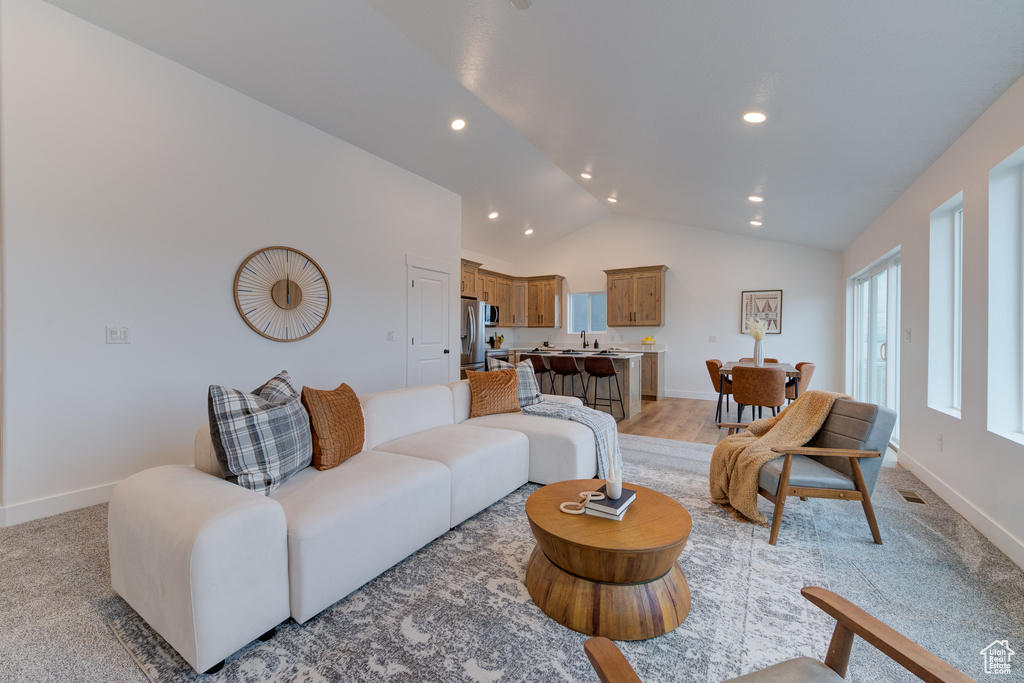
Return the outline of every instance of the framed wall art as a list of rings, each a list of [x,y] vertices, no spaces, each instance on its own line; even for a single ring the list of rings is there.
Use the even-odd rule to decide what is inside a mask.
[[[743,291],[741,297],[741,334],[748,331],[747,322],[750,319],[767,321],[767,334],[780,334],[782,330],[782,290],[758,290],[754,291]]]

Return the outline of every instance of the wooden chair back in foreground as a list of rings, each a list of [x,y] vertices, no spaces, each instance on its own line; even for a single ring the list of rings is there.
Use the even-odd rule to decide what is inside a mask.
[[[817,587],[805,587],[800,591],[803,596],[837,621],[824,662],[802,657],[782,662],[732,680],[741,680],[747,683],[770,683],[776,681],[806,681],[839,682],[845,680],[852,646],[857,635],[912,674],[929,683],[977,683],[938,657],[847,600],[823,588]],[[600,637],[587,639],[584,649],[601,683],[642,683],[640,679],[613,641]]]
[[[786,385],[786,396],[788,401],[792,402],[801,393],[807,390],[816,367],[815,363],[809,362],[798,362],[795,367],[800,373],[799,377],[796,377],[788,381]]]
[[[771,407],[773,415],[777,414],[778,409],[785,404],[785,393],[786,375],[784,370],[778,368],[734,366],[732,370],[732,381],[733,397],[737,405],[737,422],[742,422],[742,416],[745,405],[752,406],[752,415],[754,406],[758,407],[759,417],[763,415],[763,407]]]
[[[717,359],[708,359],[706,363],[713,385],[715,391],[718,395],[718,403],[716,411],[716,423],[722,420],[722,398],[725,397],[726,405],[726,411],[730,409],[729,402],[729,397],[732,393],[732,380],[722,376],[720,371],[723,364],[721,360]]]
[[[804,446],[771,448],[782,457],[766,462],[759,470],[758,493],[774,504],[769,544],[776,545],[786,498],[790,496],[860,501],[875,543],[883,544],[870,499],[880,471],[883,457],[895,425],[896,413],[891,408],[838,398],[816,434]],[[748,426],[740,423],[718,423],[719,428],[728,428],[731,434]]]
[[[745,358],[740,358],[738,362],[749,362],[751,363],[756,361],[753,357],[743,357]],[[779,363],[778,359],[774,358],[765,358],[764,361],[766,363]]]

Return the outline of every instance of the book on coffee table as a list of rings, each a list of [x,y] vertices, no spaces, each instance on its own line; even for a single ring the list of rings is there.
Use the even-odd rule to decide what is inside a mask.
[[[620,497],[616,499],[605,498],[600,500],[589,500],[585,508],[620,516],[625,510],[636,498],[636,492],[630,489],[622,488]],[[606,486],[603,486],[596,491],[606,495]]]
[[[614,514],[594,509],[589,507],[584,510],[586,514],[617,521],[621,521],[624,517],[625,509],[624,507],[621,514]]]

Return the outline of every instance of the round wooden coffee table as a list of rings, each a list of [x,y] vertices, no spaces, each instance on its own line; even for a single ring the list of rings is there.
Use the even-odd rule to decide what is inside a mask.
[[[597,490],[602,480],[587,479],[560,482],[539,488],[526,500],[526,511],[537,545],[530,558],[526,572],[526,585],[533,600],[546,614],[562,625],[590,636],[604,636],[614,640],[640,640],[667,633],[683,622],[690,610],[690,594],[684,574],[677,560],[688,539],[692,523],[689,513],[678,502],[654,490],[625,482],[622,487],[637,490],[637,498],[619,521],[588,515],[570,515],[559,511],[559,503],[578,500],[579,492]]]

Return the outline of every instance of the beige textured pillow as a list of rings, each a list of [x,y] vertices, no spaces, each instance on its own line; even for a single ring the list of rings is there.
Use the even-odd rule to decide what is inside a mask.
[[[313,451],[313,467],[322,471],[335,467],[362,450],[364,442],[364,420],[361,406],[355,392],[345,383],[333,391],[318,390],[302,387],[301,399],[309,414],[312,433]]]
[[[471,393],[471,407],[470,418],[499,413],[516,412],[522,412],[517,395],[518,385],[517,372],[513,369],[481,372],[466,371]]]

